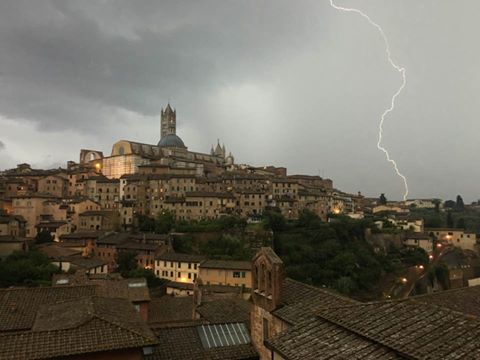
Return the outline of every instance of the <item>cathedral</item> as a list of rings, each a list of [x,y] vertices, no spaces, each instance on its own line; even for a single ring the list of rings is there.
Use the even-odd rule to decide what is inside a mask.
[[[112,147],[111,156],[104,156],[102,152],[93,150],[81,150],[80,163],[85,164],[95,160],[95,166],[99,167],[104,175],[109,178],[119,178],[123,175],[138,173],[140,168],[153,167],[190,170],[199,176],[211,173],[218,173],[234,166],[234,158],[231,153],[226,154],[225,144],[221,146],[217,139],[217,146],[212,146],[210,154],[190,151],[176,132],[176,111],[168,103],[166,108],[161,110],[160,133],[160,140],[156,145],[124,140],[117,141]]]

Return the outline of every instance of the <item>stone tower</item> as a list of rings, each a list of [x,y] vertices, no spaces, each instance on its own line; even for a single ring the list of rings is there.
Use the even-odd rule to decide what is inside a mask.
[[[166,108],[161,110],[161,139],[170,134],[176,134],[176,110],[172,109],[169,103],[168,103]]]

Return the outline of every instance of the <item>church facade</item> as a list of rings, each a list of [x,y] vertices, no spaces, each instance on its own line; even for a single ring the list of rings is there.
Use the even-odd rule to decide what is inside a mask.
[[[124,175],[139,173],[142,166],[152,168],[159,167],[157,168],[167,167],[181,171],[188,169],[200,176],[210,173],[217,173],[223,171],[234,164],[234,157],[230,154],[226,155],[225,145],[221,146],[218,140],[215,148],[212,146],[210,153],[203,153],[190,151],[183,141],[176,133],[176,111],[168,104],[165,109],[161,109],[160,134],[160,139],[157,145],[141,143],[127,140],[121,140],[112,145],[112,151],[110,156],[104,157],[101,152],[89,150],[89,154],[94,153],[95,156],[82,156],[81,161],[88,162],[94,158],[98,161],[98,157],[102,154],[101,163],[101,171],[106,177],[114,179],[119,178]]]

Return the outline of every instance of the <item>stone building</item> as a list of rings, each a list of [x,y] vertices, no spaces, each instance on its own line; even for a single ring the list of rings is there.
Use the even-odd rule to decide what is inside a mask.
[[[184,254],[180,253],[169,252],[155,257],[155,274],[157,277],[176,282],[189,283],[194,283],[198,276],[200,263],[205,260],[205,257],[201,255]]]
[[[203,284],[210,285],[242,286],[246,288],[251,288],[252,285],[251,280],[251,261],[217,260],[206,260],[200,264],[199,273],[199,277]]]
[[[218,172],[217,168],[223,169],[227,166],[233,165],[234,158],[230,153],[227,157],[225,146],[221,147],[218,145],[217,149],[209,154],[189,151],[183,140],[176,134],[177,116],[176,111],[168,104],[165,109],[161,109],[160,132],[160,139],[157,145],[147,144],[124,140],[120,140],[113,145],[111,155],[102,159],[102,173],[109,178],[119,178],[124,175],[138,173],[143,166],[144,170],[148,165],[153,163],[162,166],[167,166],[178,169],[182,168],[187,169],[194,169],[196,174],[200,175]]]

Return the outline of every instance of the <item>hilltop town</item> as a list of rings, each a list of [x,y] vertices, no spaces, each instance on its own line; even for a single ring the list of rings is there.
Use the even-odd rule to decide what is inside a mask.
[[[114,142],[110,156],[93,149],[81,149],[78,161],[68,161],[63,169],[36,169],[25,163],[0,173],[0,359],[104,359],[320,359],[327,358],[398,359],[479,358],[480,346],[475,339],[479,333],[480,257],[477,232],[480,226],[480,203],[465,204],[460,194],[455,200],[417,199],[390,202],[384,194],[372,198],[337,190],[332,180],[313,175],[291,174],[284,167],[237,164],[234,157],[218,139],[208,153],[191,151],[177,133],[177,111],[169,104],[161,111],[159,143],[155,145],[125,140]]]

